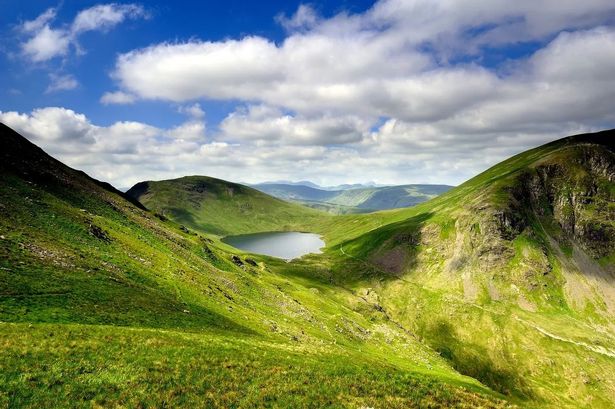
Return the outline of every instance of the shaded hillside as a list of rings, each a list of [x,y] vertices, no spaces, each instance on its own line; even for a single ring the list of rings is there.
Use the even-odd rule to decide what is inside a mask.
[[[473,379],[459,375],[448,363],[385,317],[371,312],[361,297],[313,278],[313,271],[327,270],[323,260],[290,264],[256,256],[228,252],[214,237],[198,234],[136,206],[112,188],[58,162],[8,128],[0,125],[0,318],[0,407],[255,407],[267,402],[280,407],[368,406],[413,407],[437,406],[448,407],[505,407],[497,395]],[[350,306],[365,305],[364,312],[351,310]]]
[[[140,182],[127,191],[127,195],[141,202],[148,208],[189,227],[213,234],[221,235],[247,233],[263,231],[294,230],[303,230],[315,220],[327,216],[323,213],[278,199],[246,186],[204,176],[189,176],[172,180]]]
[[[298,202],[308,206],[325,210],[335,213],[360,213],[397,208],[410,207],[433,198],[451,189],[451,186],[443,185],[403,185],[397,186],[352,188],[337,190],[326,190],[303,185],[278,184],[268,183],[254,186],[256,189],[284,200]]]
[[[437,198],[409,209],[335,218],[328,227],[329,254],[338,259],[337,278],[358,291],[370,293],[392,317],[417,333],[462,373],[475,377],[498,391],[532,401],[544,401],[569,407],[612,407],[615,394],[615,380],[602,375],[615,371],[615,131],[569,137],[512,157]]]

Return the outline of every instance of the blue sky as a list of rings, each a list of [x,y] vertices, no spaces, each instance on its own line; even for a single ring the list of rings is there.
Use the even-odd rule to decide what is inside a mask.
[[[511,154],[568,134],[615,126],[615,4],[608,0],[572,1],[401,0],[320,2],[105,2],[64,0],[27,2],[0,1],[0,93],[0,119],[66,163],[119,186],[128,186],[138,181],[201,174],[248,182],[282,179],[297,180],[308,179],[324,184],[374,181],[380,183],[458,183]]]
[[[2,46],[5,52],[0,63],[1,72],[10,74],[0,77],[0,85],[5,94],[0,109],[7,110],[29,111],[40,106],[57,106],[74,107],[98,124],[109,125],[118,120],[144,121],[156,126],[164,127],[171,126],[182,119],[175,109],[169,109],[169,103],[144,103],[127,106],[103,105],[99,103],[100,96],[113,87],[111,76],[117,54],[167,41],[180,42],[198,39],[205,41],[218,41],[230,38],[241,38],[248,35],[262,36],[279,43],[285,39],[286,31],[274,18],[280,14],[292,15],[298,7],[299,2],[279,1],[249,2],[236,0],[222,1],[146,2],[136,3],[142,6],[147,14],[146,18],[127,21],[102,33],[96,32],[89,33],[79,38],[79,43],[84,49],[84,54],[77,57],[51,59],[43,64],[25,65],[23,59],[11,58],[10,54],[17,52],[11,43],[20,41],[15,28],[25,21],[33,20],[46,10],[53,8],[58,11],[53,25],[59,27],[70,23],[80,11],[103,3],[96,1],[55,1],[17,2],[7,0],[2,2],[2,36],[5,40]],[[361,12],[371,7],[373,1],[350,1],[330,2],[310,2],[322,15],[334,15],[340,12]],[[237,105],[234,101],[200,101],[213,124],[220,121]],[[79,82],[79,86],[69,92],[46,92],[50,82],[49,74],[54,72],[63,75],[70,74]],[[20,90],[16,96],[14,90]]]

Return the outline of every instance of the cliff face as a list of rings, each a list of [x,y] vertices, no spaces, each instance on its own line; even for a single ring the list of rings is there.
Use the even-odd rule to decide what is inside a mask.
[[[507,177],[491,185],[458,215],[456,222],[457,241],[470,243],[448,254],[450,265],[459,266],[458,260],[464,260],[468,268],[457,271],[464,279],[464,296],[474,298],[481,287],[489,288],[491,299],[503,296],[532,311],[540,306],[583,305],[590,298],[596,305],[607,304],[611,310],[615,305],[611,296],[615,275],[613,259],[615,255],[615,152],[611,145],[596,143],[590,141],[565,145],[545,155],[538,160],[513,172]],[[599,294],[598,299],[588,296],[589,292]]]
[[[589,254],[596,259],[608,256],[615,250],[615,153],[603,145],[584,144],[577,146],[566,148],[525,171],[518,177],[516,186],[512,191],[512,201],[515,205],[514,216],[502,224],[506,231],[511,224],[517,231],[529,223],[528,218],[534,216],[541,222],[553,222],[562,230],[557,239],[564,245],[571,240],[576,242]]]
[[[612,402],[600,403],[603,396],[615,396],[615,381],[602,377],[605,370],[613,372],[615,317],[615,130],[602,133],[570,137],[520,154],[497,165],[449,192],[404,214],[393,223],[377,226],[352,241],[344,242],[344,251],[356,258],[344,257],[343,263],[357,263],[356,257],[361,255],[375,267],[366,286],[378,296],[378,304],[391,318],[422,338],[462,373],[470,374],[494,389],[520,398],[558,396],[563,389],[569,401],[561,407],[612,407]],[[604,358],[604,368],[588,365]],[[361,220],[350,221],[348,231]]]
[[[471,234],[470,238],[482,251],[466,251],[465,260],[474,260],[466,274],[464,297],[471,293],[466,289],[485,287],[490,289],[490,298],[506,298],[529,310],[567,305],[576,308],[583,308],[589,303],[606,306],[608,311],[614,311],[615,255],[615,152],[609,145],[584,142],[562,147],[521,169],[488,189],[481,199],[489,203],[480,208],[475,205],[456,221],[459,226],[465,218],[481,226],[481,235]],[[468,235],[458,228],[457,234]]]
[[[566,272],[590,276],[598,270],[609,284],[615,281],[615,133],[568,138],[520,155],[489,170],[463,185],[451,193],[433,201],[430,207],[418,208],[417,215],[395,227],[390,226],[377,229],[365,236],[364,243],[372,246],[371,261],[381,270],[394,276],[405,276],[433,287],[455,292],[458,288],[465,299],[476,300],[486,288],[490,299],[508,299],[532,310],[540,305],[563,305],[567,303],[563,293],[571,278]],[[403,236],[415,237],[411,242],[396,239]]]

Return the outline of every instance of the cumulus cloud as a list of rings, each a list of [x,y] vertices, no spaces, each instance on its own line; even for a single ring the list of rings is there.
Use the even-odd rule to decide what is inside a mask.
[[[140,122],[124,121],[105,126],[96,125],[83,114],[62,107],[48,107],[34,110],[30,113],[0,112],[0,120],[69,165],[87,172],[97,178],[111,182],[119,187],[128,187],[141,180],[165,179],[192,174],[207,175],[229,180],[248,182],[284,179],[308,179],[325,184],[373,180],[379,183],[456,183],[475,174],[495,162],[521,150],[563,135],[552,129],[534,133],[514,132],[507,134],[460,135],[452,124],[445,133],[442,125],[416,125],[394,120],[388,121],[370,132],[361,129],[361,141],[336,144],[313,144],[309,137],[288,145],[279,139],[266,142],[258,135],[249,134],[241,138],[228,134],[226,129],[215,135],[207,135],[205,123],[191,116],[186,122],[164,129]],[[232,121],[236,114],[247,120],[271,124],[286,116],[273,108],[260,106],[241,109],[226,119]],[[296,127],[313,126],[301,118],[288,117],[281,129],[292,133]],[[317,122],[324,128],[347,121],[357,126],[352,119],[330,117]],[[273,132],[264,125],[259,125],[277,137],[282,132],[274,126]],[[244,131],[236,122],[238,133],[254,128],[251,122]],[[482,143],[485,137],[494,140],[489,146]],[[570,128],[571,132],[585,130]]]
[[[206,128],[204,122],[196,120],[191,120],[184,123],[167,131],[166,134],[174,139],[195,141],[204,140]]]
[[[384,78],[400,78],[405,79],[435,66],[432,55],[421,51],[425,46],[467,52],[469,43],[495,45],[500,44],[542,39],[566,29],[585,28],[615,18],[615,5],[609,0],[595,0],[587,2],[565,1],[549,1],[550,5],[528,1],[510,2],[503,0],[489,2],[478,0],[463,2],[448,0],[390,0],[379,2],[365,14],[353,15],[342,14],[326,20],[317,20],[314,12],[309,6],[301,5],[293,17],[284,21],[303,26],[308,22],[313,28],[307,32],[291,34],[279,46],[261,37],[246,37],[242,39],[213,42],[192,41],[182,44],[161,44],[126,54],[118,59],[116,70],[117,78],[128,87],[132,87],[146,98],[164,98],[174,100],[187,100],[199,97],[221,98],[234,97],[252,97],[281,81],[287,86],[299,86],[304,81],[311,81],[309,85],[334,84],[343,87],[345,80],[355,85],[362,80],[380,80]],[[158,81],[173,73],[187,74],[179,80]],[[139,81],[135,73],[143,73],[145,65],[152,68],[152,73]],[[237,80],[237,91],[226,90],[232,80]],[[185,82],[198,86],[193,90],[187,88]],[[282,93],[281,86],[273,92]],[[506,29],[512,25],[516,26],[514,30]]]
[[[354,148],[337,148],[330,149],[320,146],[260,146],[256,143],[221,140],[206,136],[205,124],[193,118],[173,128],[162,129],[144,123],[131,121],[117,122],[107,126],[100,126],[93,123],[84,115],[63,107],[49,107],[34,110],[30,113],[0,112],[0,120],[69,165],[84,170],[95,177],[112,182],[117,186],[130,186],[138,181],[182,176],[188,174],[202,174],[233,180],[256,182],[266,178],[272,179],[293,167],[303,167],[309,170],[309,176],[318,181],[330,166],[330,161],[351,161],[357,158]],[[342,169],[349,165],[334,165],[333,169]]]
[[[260,37],[214,42],[191,41],[178,44],[164,43],[126,53],[119,57],[113,74],[122,88],[142,99],[159,99],[180,102],[200,99],[256,101],[314,117],[330,112],[340,115],[393,118],[406,121],[435,121],[451,118],[473,108],[515,93],[535,101],[535,95],[527,92],[535,84],[558,88],[567,81],[557,70],[566,70],[576,78],[588,77],[590,82],[599,80],[593,76],[596,66],[591,59],[568,58],[576,53],[574,38],[592,42],[591,47],[607,47],[599,59],[605,62],[603,72],[608,77],[612,59],[610,47],[611,27],[594,30],[580,30],[615,16],[615,5],[606,1],[556,3],[547,12],[533,2],[469,2],[412,0],[398,1],[380,1],[363,15],[342,15],[322,20],[308,18],[314,10],[302,5],[290,21],[311,21],[312,28],[304,32],[292,33],[279,45]],[[441,55],[450,55],[489,43],[498,45],[548,38],[555,34],[557,38],[542,51],[561,48],[566,62],[543,57],[540,50],[530,61],[518,61],[504,73],[475,63],[442,64]],[[563,29],[579,30],[558,35]],[[578,88],[576,93],[585,92],[585,88]],[[586,55],[589,50],[578,50]]]
[[[63,151],[77,146],[83,144],[90,144],[95,141],[92,133],[94,129],[86,116],[65,108],[48,107],[50,108],[36,109],[29,114],[12,111],[6,112],[0,112],[0,121],[11,127],[33,141],[41,143],[54,152]]]
[[[199,98],[205,95],[220,99],[231,98],[251,98],[263,90],[263,84],[269,84],[279,78],[281,68],[276,68],[276,46],[262,38],[249,37],[240,41],[230,40],[222,43],[202,42],[192,42],[184,44],[163,44],[121,55],[114,75],[127,90],[142,98],[163,99],[181,102]],[[147,89],[157,81],[163,81],[161,85]],[[199,82],[200,79],[207,79],[206,83]]]
[[[205,113],[198,102],[194,104],[185,106],[180,106],[178,110],[178,112],[185,114],[191,117],[196,119],[200,119],[204,118],[205,114]]]
[[[57,12],[55,8],[50,8],[33,20],[23,22],[19,27],[20,31],[28,38],[21,44],[23,55],[33,62],[42,62],[67,55],[71,44],[77,46],[78,36],[82,33],[88,31],[105,31],[110,29],[127,19],[134,19],[148,16],[141,6],[133,4],[122,5],[113,3],[97,5],[79,12],[71,24],[52,28],[51,23],[55,20]]]
[[[305,118],[284,114],[278,109],[265,106],[250,106],[232,113],[219,125],[226,137],[233,139],[256,141],[262,145],[270,143],[278,144],[282,141],[287,144],[294,145],[330,145],[356,143],[360,142],[369,131],[369,123],[358,117],[341,117],[323,116],[315,118]]]
[[[74,167],[82,169],[96,177],[111,181],[119,186],[129,185],[139,180],[170,174],[179,176],[201,163],[207,168],[210,156],[213,162],[220,162],[223,148],[232,146],[224,142],[209,141],[205,139],[205,123],[197,123],[194,119],[170,129],[163,129],[144,123],[132,121],[116,122],[108,126],[100,126],[93,123],[83,114],[61,107],[47,107],[34,110],[30,113],[8,112],[0,112],[0,121],[11,127],[61,160]]]
[[[370,164],[369,171],[378,173],[378,158],[386,157],[389,167],[386,174],[400,180],[426,177],[416,172],[431,163],[430,174],[436,174],[438,165],[449,170],[441,171],[445,181],[456,183],[506,156],[566,134],[608,127],[615,125],[615,89],[610,85],[615,79],[615,4],[609,0],[533,2],[529,1],[381,0],[364,13],[321,17],[310,7],[302,4],[291,17],[278,16],[276,20],[288,30],[287,38],[278,43],[255,36],[211,42],[193,40],[183,43],[161,43],[118,56],[113,76],[121,89],[143,99],[185,102],[200,99],[242,101],[244,106],[227,116],[219,125],[221,138],[264,147],[280,146],[324,149],[323,158],[342,157]],[[489,64],[483,62],[493,52],[506,55],[508,47],[526,43],[536,48],[529,54]],[[331,176],[335,166],[325,170]]]
[[[458,183],[512,154],[565,135],[615,126],[615,4],[610,0],[548,0],[542,1],[472,0],[382,0],[363,13],[320,16],[311,6],[301,5],[293,15],[276,17],[288,33],[281,43],[257,36],[211,41],[193,39],[186,42],[157,44],[118,55],[112,75],[118,88],[101,96],[101,103],[132,103],[142,100],[166,101],[187,117],[184,122],[163,130],[143,123],[124,122],[105,127],[95,126],[78,113],[44,109],[27,114],[12,112],[2,114],[2,118],[53,149],[62,144],[43,135],[57,135],[56,129],[65,129],[68,135],[82,135],[83,153],[66,153],[69,164],[91,166],[94,174],[123,185],[141,179],[198,173],[251,182],[267,179],[308,179],[331,184],[372,180],[381,183],[428,182]],[[231,101],[239,106],[218,124],[206,126],[202,107],[195,102],[205,100]],[[72,25],[82,31],[94,26],[111,27],[123,20],[107,10],[96,9]],[[51,10],[22,26],[32,37],[50,26],[56,12]],[[518,47],[532,51],[518,56]],[[136,11],[124,11],[124,19]]]
[[[56,30],[51,28],[46,24],[38,30],[27,41],[22,44],[22,48],[23,54],[33,62],[42,62],[58,56],[63,56],[67,54],[71,39],[63,30]]]

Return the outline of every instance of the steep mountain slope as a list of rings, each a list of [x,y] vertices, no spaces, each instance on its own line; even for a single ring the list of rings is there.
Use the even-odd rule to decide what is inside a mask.
[[[0,407],[252,407],[263,405],[282,407],[356,407],[367,406],[408,407],[505,407],[499,396],[471,378],[458,374],[448,363],[360,296],[320,278],[330,268],[325,256],[288,263],[263,257],[232,254],[213,236],[197,234],[140,208],[114,189],[60,163],[0,123]]]
[[[443,185],[408,185],[377,187],[367,187],[336,190],[327,190],[301,185],[278,184],[268,183],[253,186],[257,189],[280,199],[298,202],[311,207],[328,210],[334,213],[359,213],[412,206],[430,199],[451,189],[451,186]]]
[[[614,407],[615,379],[604,374],[615,373],[615,131],[569,137],[523,153],[501,163],[443,195],[410,209],[334,218],[326,227],[329,255],[337,260],[334,277],[360,294],[369,294],[392,318],[420,336],[462,373],[475,377],[498,391],[541,405],[576,407]]]
[[[246,186],[204,176],[189,176],[172,180],[140,182],[127,191],[127,195],[141,202],[148,208],[189,227],[210,233],[220,235],[282,230],[303,230],[314,221],[327,216],[320,212],[280,200]]]

